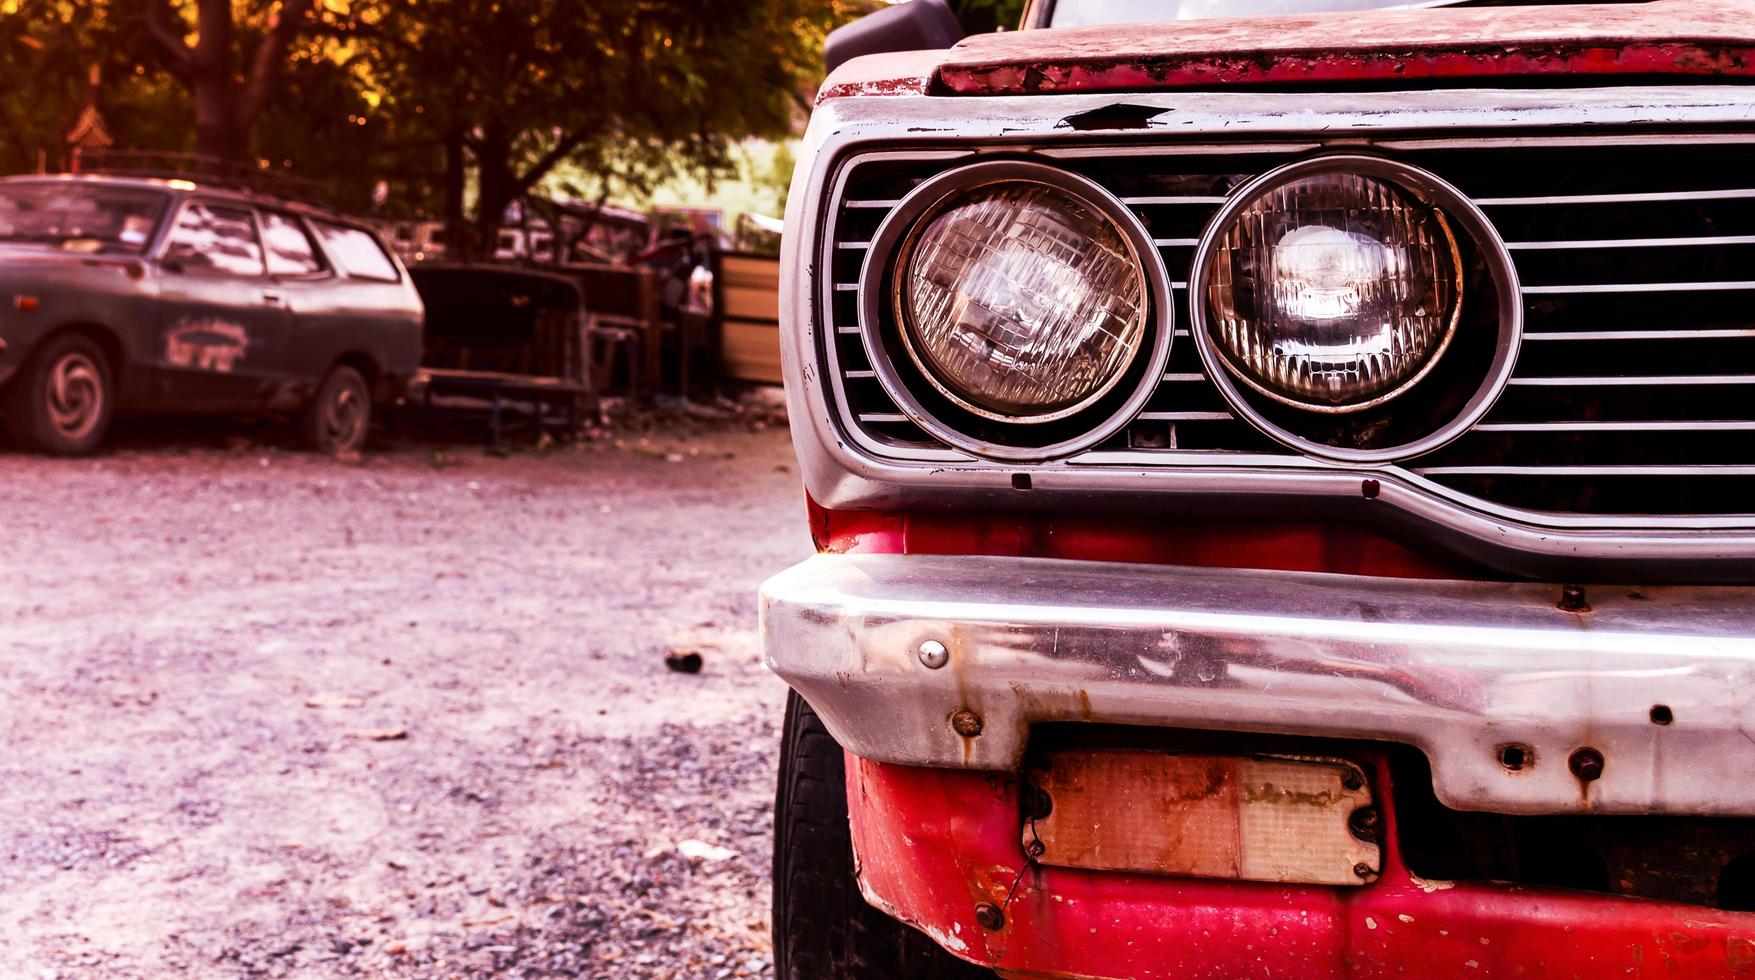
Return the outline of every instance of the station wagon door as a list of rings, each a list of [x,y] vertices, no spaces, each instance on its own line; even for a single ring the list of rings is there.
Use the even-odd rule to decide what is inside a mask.
[[[248,206],[193,198],[185,204],[170,232],[158,265],[161,288],[161,308],[156,357],[167,407],[191,411],[233,411],[259,407],[284,375],[288,325],[282,294],[268,276],[254,214]]]

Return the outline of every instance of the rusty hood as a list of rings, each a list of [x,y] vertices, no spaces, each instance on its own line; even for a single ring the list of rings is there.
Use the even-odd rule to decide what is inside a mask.
[[[1440,84],[1477,78],[1506,79],[1585,75],[1648,78],[1749,79],[1755,76],[1755,0],[1655,0],[1637,3],[1409,9],[1020,31],[971,37],[947,52],[914,53],[880,64],[851,63],[826,82],[822,96],[913,91],[952,95],[1015,95],[1050,92],[1138,91],[1247,85]]]

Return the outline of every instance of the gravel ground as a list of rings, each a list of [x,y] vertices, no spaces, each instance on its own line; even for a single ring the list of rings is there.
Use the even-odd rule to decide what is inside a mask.
[[[401,445],[349,464],[294,452],[272,428],[134,426],[101,458],[63,462],[0,452],[0,814],[0,974],[28,977],[291,976],[467,976],[736,977],[772,975],[767,917],[771,801],[784,687],[759,665],[754,594],[760,579],[809,553],[801,493],[783,426],[677,418],[643,435],[627,429],[585,445],[494,458],[475,448]],[[666,652],[698,650],[706,668],[694,676],[666,670]]]

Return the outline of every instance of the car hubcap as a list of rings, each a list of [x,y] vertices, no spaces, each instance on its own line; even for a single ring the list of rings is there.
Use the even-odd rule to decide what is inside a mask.
[[[69,353],[57,361],[51,369],[46,394],[48,417],[57,434],[76,441],[87,436],[99,425],[103,410],[104,391],[101,371],[91,358],[81,353]]]
[[[365,422],[365,399],[355,387],[343,386],[336,391],[326,406],[323,419],[325,436],[330,447],[337,449],[346,449],[355,446],[362,435]]]

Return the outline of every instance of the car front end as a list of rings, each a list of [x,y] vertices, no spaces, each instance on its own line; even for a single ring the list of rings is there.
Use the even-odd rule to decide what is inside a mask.
[[[1014,977],[1737,975],[1755,968],[1755,746],[1747,681],[1755,666],[1755,318],[1755,127],[1748,3],[1659,3],[1412,10],[1022,32],[850,63],[826,84],[798,165],[787,223],[781,319],[793,424],[820,555],[768,582],[763,594],[765,656],[844,751],[849,836],[863,899],[960,958]]]

